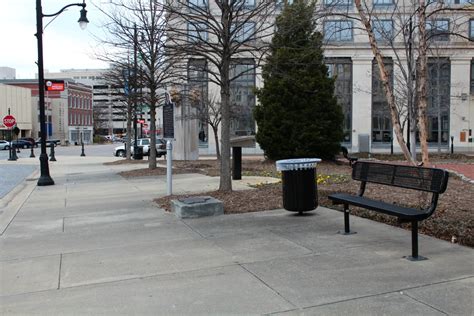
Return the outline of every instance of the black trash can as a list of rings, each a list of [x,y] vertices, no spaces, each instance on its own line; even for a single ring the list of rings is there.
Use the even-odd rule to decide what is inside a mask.
[[[301,213],[314,210],[318,206],[318,202],[316,178],[316,164],[322,160],[315,158],[303,158],[301,159],[292,159],[280,160],[276,162],[277,170],[282,171],[283,206],[286,210]]]
[[[137,146],[132,149],[134,149],[133,154],[133,159],[138,160],[143,160],[143,147],[141,146]]]

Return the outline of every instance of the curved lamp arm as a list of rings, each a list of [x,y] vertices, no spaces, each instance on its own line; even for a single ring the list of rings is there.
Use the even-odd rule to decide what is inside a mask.
[[[69,7],[74,6],[79,6],[83,7],[83,10],[86,6],[86,4],[84,3],[73,3],[75,4],[70,4],[65,6],[57,12],[52,14],[42,14],[43,17],[52,17],[61,14],[66,9]]]

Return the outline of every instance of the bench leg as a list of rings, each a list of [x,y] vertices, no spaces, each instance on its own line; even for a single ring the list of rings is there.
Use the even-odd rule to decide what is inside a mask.
[[[418,255],[418,221],[413,221],[411,222],[412,234],[412,255],[407,257],[406,258],[411,261],[415,261],[426,260],[427,258]]]
[[[357,232],[351,232],[350,229],[350,224],[349,219],[350,211],[348,205],[349,204],[344,204],[344,233],[341,234],[347,235],[351,234],[355,234]]]

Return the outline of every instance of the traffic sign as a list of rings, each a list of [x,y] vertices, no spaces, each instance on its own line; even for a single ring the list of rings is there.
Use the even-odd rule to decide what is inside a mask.
[[[16,125],[16,120],[14,116],[10,115],[6,115],[3,119],[3,123],[7,128],[11,128]]]

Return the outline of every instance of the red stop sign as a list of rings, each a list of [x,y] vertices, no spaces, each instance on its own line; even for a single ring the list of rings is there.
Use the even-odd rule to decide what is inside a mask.
[[[3,119],[3,123],[7,128],[11,128],[16,125],[16,120],[14,116],[10,115],[6,115]]]

